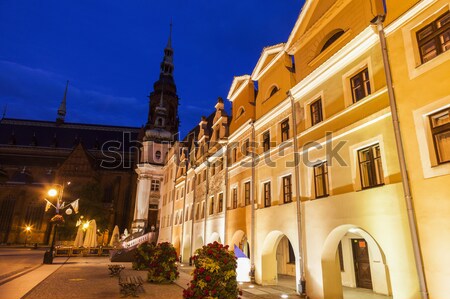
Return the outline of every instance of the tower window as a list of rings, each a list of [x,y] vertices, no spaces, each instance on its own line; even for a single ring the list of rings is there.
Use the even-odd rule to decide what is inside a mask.
[[[160,184],[159,180],[152,180],[151,183],[151,191],[159,191],[160,189]]]
[[[160,160],[161,158],[161,152],[160,151],[156,151],[155,154],[155,156],[156,160]]]

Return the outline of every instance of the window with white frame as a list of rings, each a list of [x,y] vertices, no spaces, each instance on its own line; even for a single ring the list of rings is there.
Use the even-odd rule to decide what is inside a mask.
[[[315,197],[317,198],[327,197],[329,194],[328,169],[327,162],[325,161],[314,166],[314,175]]]
[[[365,189],[374,187],[379,186],[384,184],[384,178],[382,164],[380,147],[379,144],[375,144],[358,151],[359,168],[360,172],[361,184],[362,188]]]
[[[283,202],[286,203],[292,202],[292,184],[291,175],[289,175],[282,178],[283,192]]]
[[[223,193],[220,193],[218,197],[218,213],[224,212],[223,211]]]
[[[289,138],[289,119],[285,119],[281,124],[281,141],[283,142],[288,140]]]
[[[270,182],[267,182],[263,184],[263,191],[264,207],[270,207],[271,205],[271,186]]]
[[[270,131],[265,131],[267,132],[263,133],[262,137],[263,149],[264,152],[268,151],[270,148]]]
[[[236,187],[232,189],[232,208],[235,209],[238,207],[238,192],[237,187]]]
[[[310,106],[311,126],[313,126],[323,121],[322,104],[322,99],[320,98],[311,103]]]
[[[215,210],[215,203],[214,196],[210,198],[210,209],[209,213],[210,215],[214,214]]]
[[[368,68],[367,67],[362,70],[350,78],[351,91],[352,95],[353,102],[355,103],[362,99],[371,94],[371,90],[370,83]]]
[[[250,191],[251,193],[250,188],[250,182],[245,182],[244,185],[244,191],[245,205],[250,205]]]
[[[437,112],[429,116],[431,133],[433,138],[434,148],[438,163],[441,164],[450,162],[450,107],[445,109]]]
[[[416,33],[417,40],[421,62],[424,63],[432,59],[450,49],[450,12],[447,11],[436,19],[430,23],[425,26]]]

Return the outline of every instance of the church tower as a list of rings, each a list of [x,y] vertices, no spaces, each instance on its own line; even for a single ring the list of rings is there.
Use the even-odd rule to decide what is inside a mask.
[[[170,26],[170,32],[166,48],[164,50],[164,56],[160,66],[160,71],[159,80],[153,84],[154,91],[149,94],[149,106],[148,120],[146,125],[146,129],[171,132],[172,140],[173,141],[177,140],[178,136],[179,123],[178,114],[178,97],[173,75],[174,67],[173,61],[172,36],[172,23]]]
[[[149,109],[148,118],[145,128],[145,134],[142,141],[142,149],[136,171],[138,175],[138,180],[134,212],[134,219],[132,225],[132,232],[147,232],[157,230],[158,205],[161,197],[160,192],[160,187],[163,177],[164,160],[172,144],[178,140],[178,128],[179,124],[178,113],[178,99],[175,82],[173,76],[174,67],[173,60],[172,37],[172,25],[171,23],[169,38],[166,46],[164,50],[164,56],[160,66],[160,73],[159,78],[153,85],[154,90],[149,94]]]

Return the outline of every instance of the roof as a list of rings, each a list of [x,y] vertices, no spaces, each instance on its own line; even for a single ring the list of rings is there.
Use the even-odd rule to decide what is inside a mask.
[[[0,120],[0,145],[30,146],[69,149],[73,148],[81,141],[87,150],[94,149],[101,149],[103,144],[109,141],[120,141],[127,151],[133,145],[133,141],[138,141],[138,136],[141,128],[134,127],[71,123],[59,123],[48,121],[44,121],[17,119],[4,118]]]

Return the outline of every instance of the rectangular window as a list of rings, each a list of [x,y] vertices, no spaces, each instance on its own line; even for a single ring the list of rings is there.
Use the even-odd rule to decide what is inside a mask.
[[[270,132],[268,131],[264,133],[262,137],[263,137],[263,151],[265,152],[269,150],[270,148]]]
[[[205,216],[206,204],[204,200],[202,204],[202,209],[201,218],[204,218]]]
[[[421,58],[421,62],[424,63],[432,59],[450,49],[450,12],[448,11],[439,17],[434,21],[426,26],[416,33],[420,56]]]
[[[232,195],[232,205],[233,209],[236,209],[238,206],[237,189],[238,188],[233,188]]]
[[[237,161],[237,149],[235,146],[232,150],[232,163],[238,162]]]
[[[218,213],[224,212],[223,211],[223,193],[221,193],[219,194],[218,205]]]
[[[214,176],[215,175],[216,167],[215,163],[212,163],[211,166],[211,176]]]
[[[219,171],[218,169],[219,172],[223,170],[223,159],[222,157],[219,161]]]
[[[246,156],[248,153],[249,143],[249,139],[246,139],[243,146],[243,154]]]
[[[203,172],[203,181],[206,181],[207,173],[205,169]]]
[[[319,99],[310,104],[311,123],[312,127],[313,126],[323,121],[322,108],[322,101],[320,97]]]
[[[382,165],[381,157],[380,148],[378,144],[366,148],[358,151],[359,164],[360,170],[361,184],[363,189],[383,185],[384,181]]]
[[[288,176],[284,177],[283,178],[283,202],[286,203],[292,202],[292,190],[291,175]]]
[[[370,83],[368,71],[368,68],[365,68],[365,69],[353,76],[350,80],[352,92],[352,98],[354,103],[362,99],[370,94],[371,94]]]
[[[244,185],[245,204],[245,205],[249,205],[250,203],[250,182],[246,182]]]
[[[281,141],[283,142],[288,140],[289,138],[289,119],[285,119],[281,124]]]
[[[434,146],[437,159],[439,164],[443,163],[450,162],[450,108],[448,108],[435,113],[429,117],[430,119],[431,132],[433,137]]]
[[[151,180],[151,191],[152,191],[156,192],[160,190],[160,184],[159,180]]]
[[[271,193],[270,182],[265,182],[263,186],[264,206],[266,207],[270,207],[271,205]]]
[[[198,220],[199,218],[199,217],[200,206],[197,202],[196,207],[195,219]]]
[[[211,197],[210,200],[211,201],[210,206],[210,210],[209,214],[211,215],[214,214],[214,197]]]
[[[314,172],[315,192],[316,198],[318,198],[325,197],[329,195],[328,176],[327,162],[326,161],[321,163],[314,166]]]

